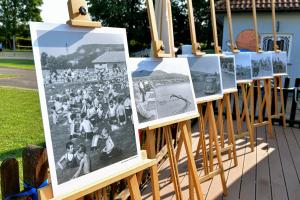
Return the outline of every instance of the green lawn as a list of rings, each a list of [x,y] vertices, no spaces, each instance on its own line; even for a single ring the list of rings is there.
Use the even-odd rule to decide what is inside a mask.
[[[17,75],[9,74],[0,74],[0,79],[3,78],[15,78],[16,76]]]
[[[16,68],[21,69],[27,69],[34,70],[34,61],[32,60],[25,60],[9,59],[0,59],[0,67]]]
[[[38,93],[37,91],[20,89],[0,87],[0,154],[0,163],[5,159],[9,157],[15,157],[19,160],[20,170],[20,174],[22,177],[22,165],[21,161],[22,153],[22,149],[29,144],[43,145],[44,141],[44,137],[43,130]]]

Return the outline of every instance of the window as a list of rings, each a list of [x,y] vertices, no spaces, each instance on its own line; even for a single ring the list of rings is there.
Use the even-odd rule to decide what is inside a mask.
[[[292,34],[277,34],[278,39],[277,44],[278,46],[281,51],[286,51],[288,56],[288,63],[290,63],[290,59],[292,44]],[[272,51],[274,50],[273,45],[274,40],[273,39],[273,34],[261,34],[261,46],[264,51]]]

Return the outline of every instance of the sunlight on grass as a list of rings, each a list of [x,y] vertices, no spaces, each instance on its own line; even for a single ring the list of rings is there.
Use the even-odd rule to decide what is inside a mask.
[[[17,75],[9,74],[0,74],[0,79],[3,78],[15,78],[16,76]]]
[[[0,87],[0,154],[0,163],[5,159],[11,157],[15,157],[18,159],[20,168],[20,173],[19,173],[21,177],[20,182],[22,179],[22,164],[21,160],[22,154],[22,149],[29,144],[35,144],[39,145],[44,143],[44,138],[41,114],[39,100],[37,91],[27,90],[22,89],[8,88]]]
[[[14,68],[23,69],[28,69],[33,70],[34,68],[34,61],[32,60],[25,60],[9,59],[0,59],[0,67]]]

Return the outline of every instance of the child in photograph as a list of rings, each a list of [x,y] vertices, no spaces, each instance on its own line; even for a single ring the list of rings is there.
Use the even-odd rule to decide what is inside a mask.
[[[87,120],[87,116],[86,113],[82,113],[81,115],[82,121],[80,125],[80,128],[79,129],[81,133],[85,133],[86,137],[86,140],[91,139],[92,139],[94,126],[92,124],[88,118]]]
[[[54,125],[57,124],[58,119],[58,115],[56,111],[55,106],[53,106],[52,105],[51,110],[52,121]]]
[[[69,139],[72,140],[74,138],[78,138],[78,135],[75,130],[75,125],[76,115],[75,113],[71,113],[70,117],[69,118],[69,123],[70,135]]]
[[[61,170],[73,168],[78,166],[75,154],[74,153],[74,146],[73,142],[70,141],[66,143],[66,146],[67,152],[61,157],[57,163],[57,164]],[[65,161],[65,168],[63,165],[62,161]]]
[[[94,125],[95,123],[95,122],[97,114],[95,107],[91,105],[91,104],[88,100],[87,105],[87,117]]]
[[[107,141],[105,141],[105,146],[102,150],[102,152],[105,156],[109,156],[109,155],[113,150],[115,146],[113,141],[110,135],[107,127],[104,127],[101,134],[101,138]]]
[[[81,144],[80,143],[78,151],[76,152],[76,156],[79,162],[79,167],[75,174],[74,174],[73,178],[76,178],[80,176],[81,175],[85,175],[90,173],[91,171],[91,163],[89,155],[86,153],[86,149],[85,145]],[[82,174],[80,173],[83,172]]]
[[[115,105],[113,100],[110,100],[109,103],[108,112],[107,110],[106,117],[104,118],[108,119],[109,123],[111,126],[111,130],[113,131],[119,129],[119,127],[117,125],[118,121],[116,109],[117,108],[116,105]]]
[[[125,112],[127,119],[131,120],[132,122],[131,116],[132,118],[132,116],[131,101],[129,97],[129,95],[127,95],[125,100],[124,102]]]
[[[122,99],[120,98],[118,98],[118,102],[116,111],[117,113],[118,121],[121,126],[126,124],[126,117],[125,108],[123,104],[122,103]]]
[[[61,101],[60,103],[60,98],[58,97],[56,97],[54,102],[55,110],[57,114],[61,114],[63,111],[63,105]]]

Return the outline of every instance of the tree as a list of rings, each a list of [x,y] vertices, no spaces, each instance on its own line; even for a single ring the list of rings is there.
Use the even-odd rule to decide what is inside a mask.
[[[147,12],[143,0],[88,0],[89,10],[94,20],[99,20],[105,26],[126,28],[127,32],[127,36],[129,43],[129,47],[131,51],[136,51],[148,47],[151,41],[149,27],[147,17]]]
[[[40,12],[39,8],[42,4],[42,0],[1,0],[0,5],[0,34],[3,34],[5,38],[6,47],[12,48],[12,38],[16,36],[29,37],[29,30],[28,21],[41,21]]]

